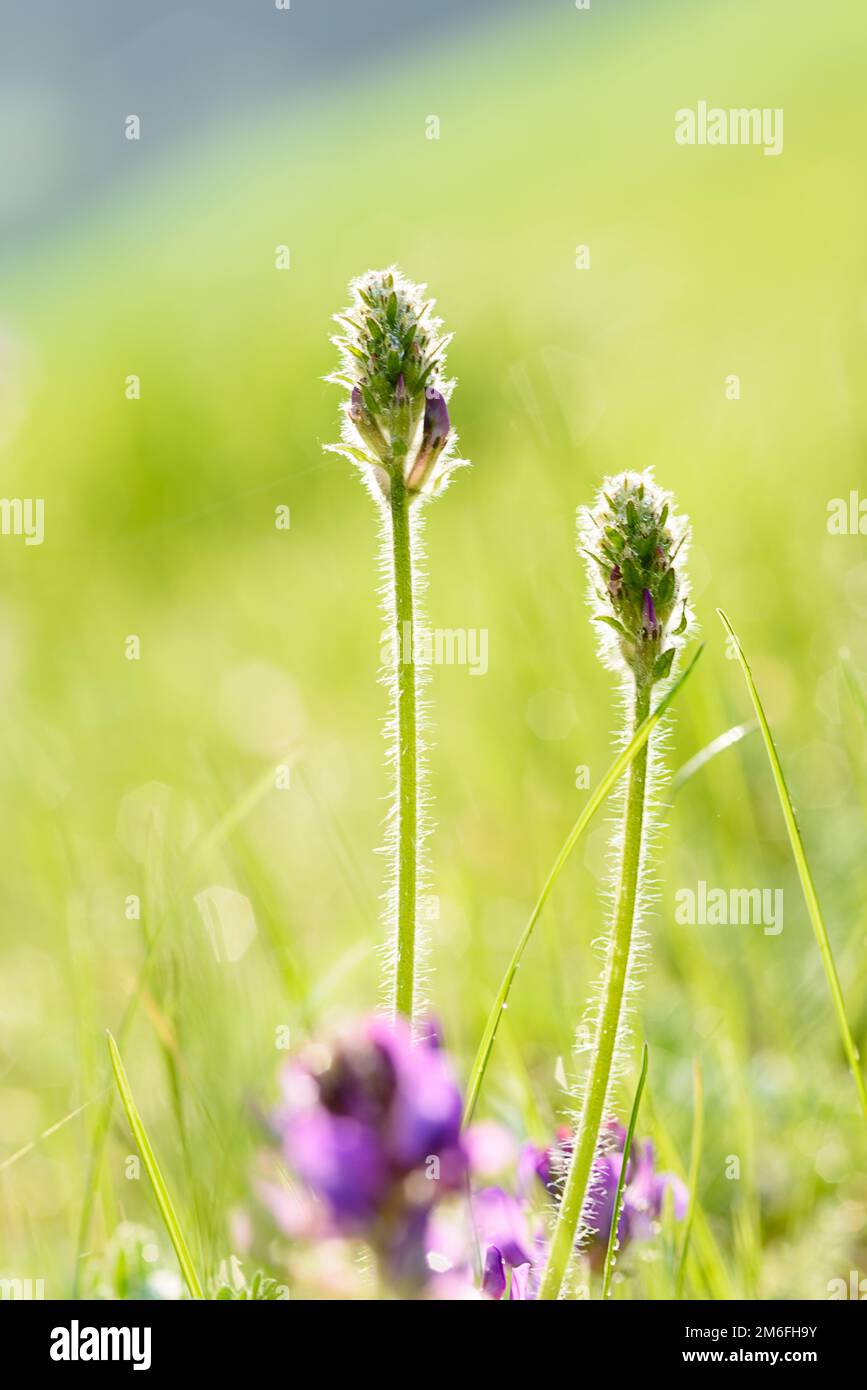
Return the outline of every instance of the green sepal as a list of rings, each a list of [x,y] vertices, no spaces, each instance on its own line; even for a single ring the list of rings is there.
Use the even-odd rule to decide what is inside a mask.
[[[658,681],[666,678],[670,673],[675,652],[675,648],[671,647],[661,654],[655,661],[652,674],[654,681]]]

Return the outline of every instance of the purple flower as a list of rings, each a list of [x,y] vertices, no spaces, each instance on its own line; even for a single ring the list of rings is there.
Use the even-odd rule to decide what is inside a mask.
[[[359,386],[356,385],[352,390],[348,410],[351,419],[356,423],[360,422],[364,418],[365,410],[362,392]]]
[[[426,1226],[430,1210],[444,1192],[459,1189],[468,1169],[460,1132],[461,1098],[435,1028],[428,1039],[414,1042],[407,1021],[374,1016],[363,1021],[331,1048],[313,1047],[287,1065],[282,1077],[284,1104],[274,1119],[285,1160],[324,1208],[326,1233],[363,1236],[375,1246],[390,1280],[406,1286],[423,1282]]]
[[[612,568],[609,576],[608,585],[609,593],[613,599],[621,595],[623,588],[622,572],[620,566],[615,564]]]
[[[542,1265],[545,1247],[540,1224],[534,1220],[528,1203],[510,1196],[500,1188],[492,1187],[479,1192],[472,1198],[472,1213],[475,1232],[483,1258],[482,1291],[493,1299],[502,1299],[509,1282],[509,1300],[533,1298]],[[511,1283],[507,1278],[511,1270]]]
[[[430,440],[433,446],[444,444],[450,431],[450,420],[445,398],[440,392],[433,388],[428,388],[425,393],[426,402],[424,416],[423,437]]]
[[[654,1148],[649,1140],[643,1144],[634,1143],[627,1170],[627,1182],[625,1190],[624,1216],[626,1220],[627,1239],[644,1240],[652,1237],[654,1225],[662,1216],[668,1190],[672,1193],[674,1216],[679,1221],[685,1217],[688,1204],[688,1188],[675,1174],[657,1172],[654,1165]]]
[[[427,388],[425,392],[425,407],[421,439],[417,453],[406,479],[406,487],[413,492],[420,489],[428,477],[436,461],[446,444],[450,433],[450,420],[446,401],[442,393],[433,388]]]
[[[487,1248],[481,1286],[482,1291],[489,1297],[495,1300],[501,1300],[506,1290],[507,1280],[505,1264],[500,1250],[492,1245]]]
[[[622,1207],[617,1233],[621,1248],[626,1242],[650,1239],[663,1213],[667,1193],[671,1189],[675,1219],[682,1220],[687,1210],[688,1192],[683,1182],[675,1175],[656,1171],[653,1144],[649,1141],[634,1141],[627,1165]],[[614,1215],[614,1204],[621,1170],[626,1130],[614,1121],[608,1121],[607,1135],[595,1166],[595,1182],[582,1214],[585,1226],[591,1233],[589,1249],[592,1258],[601,1256],[607,1247]],[[535,1172],[547,1191],[551,1191],[556,1155],[569,1154],[570,1145],[561,1143],[560,1149],[546,1151],[527,1146],[535,1157]]]
[[[645,588],[643,592],[643,629],[645,637],[652,640],[658,637],[660,632],[660,626],[657,616],[653,599],[649,589]]]

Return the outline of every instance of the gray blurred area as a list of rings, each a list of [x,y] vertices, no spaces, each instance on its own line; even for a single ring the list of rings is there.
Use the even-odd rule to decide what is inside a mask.
[[[526,10],[526,0],[292,0],[288,11],[276,9],[275,0],[0,0],[0,231],[7,248],[42,234],[57,234],[57,218],[67,218],[175,151],[180,143],[261,109],[328,101],[329,89],[351,70],[361,79],[398,54],[405,63],[428,45],[444,46],[459,39],[461,27],[508,22],[513,11]],[[133,165],[123,133],[124,118],[132,112],[142,119],[142,137]],[[533,0],[536,9],[557,0]]]

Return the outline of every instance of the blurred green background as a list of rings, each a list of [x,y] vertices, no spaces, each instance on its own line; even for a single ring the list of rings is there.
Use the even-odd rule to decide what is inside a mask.
[[[72,1288],[93,1132],[109,1085],[105,1040],[144,981],[123,1054],[143,1114],[208,1273],[234,1248],[229,1214],[246,1208],[259,1136],[254,1106],[272,1096],[281,1027],[296,1043],[377,1001],[384,805],[375,514],[349,466],[322,451],[339,428],[330,319],[354,274],[393,262],[429,285],[454,340],[452,416],[472,464],[428,513],[429,619],[436,627],[487,629],[490,669],[482,679],[455,665],[433,671],[434,893],[430,997],[465,1077],[491,1001],[528,910],[587,793],[575,787],[577,765],[604,772],[618,713],[610,679],[596,659],[574,517],[607,472],[650,465],[694,522],[690,569],[707,650],[677,709],[668,757],[675,768],[750,711],[713,609],[727,609],[752,660],[794,793],[857,1038],[867,1042],[865,932],[867,729],[839,659],[867,674],[867,554],[864,537],[827,534],[828,500],[867,486],[864,464],[863,73],[867,34],[848,0],[738,4],[554,7],[493,17],[378,59],[373,52],[295,111],[220,123],[7,259],[0,284],[3,495],[45,498],[45,544],[0,537],[0,669],[5,735],[0,741],[0,1274],[45,1279],[47,1298]],[[640,1126],[686,1164],[691,1136],[693,1057],[705,1068],[706,1112],[696,1294],[826,1298],[828,1281],[867,1267],[867,1145],[762,747],[753,735],[693,776],[666,811],[650,959],[634,1029],[650,1045],[649,1103]],[[559,883],[520,973],[482,1097],[482,1112],[543,1140],[564,1104],[555,1073],[597,972],[607,825],[601,817]],[[785,152],[675,145],[674,111],[698,103],[785,108]],[[784,888],[785,930],[677,926],[673,895],[697,883]],[[132,1142],[116,1106],[86,1250],[98,1256],[119,1218],[158,1224],[147,1184],[124,1177]],[[292,762],[290,790],[273,789],[274,765]],[[631,1295],[654,1292],[653,1274],[637,1269]],[[291,247],[291,270],[275,270],[275,247]],[[125,399],[128,375],[141,377],[141,400]],[[590,269],[576,269],[576,246],[590,246]],[[291,508],[290,530],[274,527],[278,506]],[[141,897],[142,920],[125,915],[130,894]],[[726,399],[728,375],[740,376],[740,400]]]

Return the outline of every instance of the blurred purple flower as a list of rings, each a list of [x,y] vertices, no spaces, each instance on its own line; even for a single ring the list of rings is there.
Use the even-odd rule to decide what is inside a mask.
[[[419,1285],[425,1279],[425,1240],[428,1215],[441,1194],[460,1188],[468,1168],[460,1133],[461,1097],[434,1028],[428,1038],[414,1042],[406,1020],[372,1016],[339,1039],[333,1048],[314,1046],[286,1066],[281,1078],[284,1103],[273,1119],[285,1160],[324,1208],[326,1233],[365,1236],[377,1251],[388,1278],[403,1286]]]
[[[534,1298],[544,1259],[545,1246],[542,1225],[533,1215],[530,1206],[526,1201],[510,1196],[500,1188],[492,1187],[478,1192],[472,1199],[473,1222],[483,1261],[482,1292],[493,1299],[501,1300],[509,1284],[509,1300]],[[511,1283],[507,1276],[511,1270]]]
[[[634,1141],[627,1166],[622,1209],[618,1224],[618,1237],[621,1247],[627,1242],[650,1239],[664,1211],[667,1192],[671,1191],[675,1218],[680,1221],[685,1216],[689,1194],[684,1183],[673,1174],[656,1171],[653,1143]],[[602,1254],[606,1250],[614,1214],[614,1203],[621,1170],[626,1133],[624,1128],[612,1120],[606,1125],[607,1135],[596,1163],[596,1180],[583,1214],[584,1223],[592,1233],[588,1246],[591,1256]],[[519,1173],[534,1173],[548,1192],[555,1192],[556,1176],[564,1156],[568,1158],[570,1143],[561,1136],[559,1146],[546,1151],[533,1145],[525,1145],[519,1164]]]

